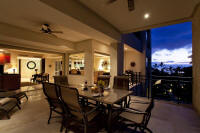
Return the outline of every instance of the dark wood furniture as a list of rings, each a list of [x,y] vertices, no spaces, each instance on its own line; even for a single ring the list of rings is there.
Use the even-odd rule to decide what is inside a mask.
[[[36,74],[32,75],[32,79],[30,79],[34,82],[40,83],[45,82],[49,82],[49,74],[47,73],[42,73],[40,74]]]
[[[3,90],[7,91],[10,90],[15,90],[20,89],[20,82],[21,78],[20,74],[2,74],[4,75],[0,75],[0,89]]]

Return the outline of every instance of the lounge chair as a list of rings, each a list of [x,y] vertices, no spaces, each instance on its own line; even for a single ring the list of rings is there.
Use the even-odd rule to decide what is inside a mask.
[[[19,90],[14,90],[16,91],[0,91],[0,98],[11,97],[9,98],[14,98],[19,102],[17,103],[21,104],[21,99],[25,97],[26,97],[27,101],[28,99],[28,97],[25,92],[23,92]]]
[[[6,115],[9,120],[10,118],[9,112],[11,111],[16,107],[18,107],[18,109],[21,109],[16,99],[14,98],[4,98],[0,99],[0,113]]]

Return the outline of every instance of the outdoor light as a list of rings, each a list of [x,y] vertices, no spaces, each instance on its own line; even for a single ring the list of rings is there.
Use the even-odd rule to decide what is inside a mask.
[[[145,19],[148,19],[150,17],[149,13],[146,13],[144,16]]]

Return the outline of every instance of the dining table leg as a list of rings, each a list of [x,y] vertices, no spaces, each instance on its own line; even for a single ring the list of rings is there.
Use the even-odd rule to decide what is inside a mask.
[[[112,131],[112,107],[109,103],[107,106],[108,110],[108,115],[107,126],[108,130],[107,128],[108,132],[109,133],[113,132]]]

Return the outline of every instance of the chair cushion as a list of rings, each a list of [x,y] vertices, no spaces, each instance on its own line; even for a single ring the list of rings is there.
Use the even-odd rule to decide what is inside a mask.
[[[100,112],[98,111],[93,111],[93,112],[87,115],[88,122],[94,119]],[[72,111],[70,112],[80,120],[84,119],[83,118],[83,114],[82,114],[79,112],[74,112]],[[92,110],[93,108],[94,107],[87,106],[85,107],[83,107],[83,111],[86,113]]]
[[[0,99],[0,104],[1,106],[6,104],[11,101],[16,100],[12,98],[2,98],[4,99]]]
[[[145,112],[149,106],[150,102],[149,104],[137,103],[138,102],[135,103],[133,102],[130,107],[130,108],[143,112]]]
[[[120,117],[124,118],[137,124],[138,124],[142,123],[144,115],[145,114],[137,114],[128,112],[124,112],[120,114]]]
[[[150,97],[149,99],[145,97],[133,96],[132,98],[131,96],[131,101],[137,101],[139,102],[150,103],[151,101]]]

